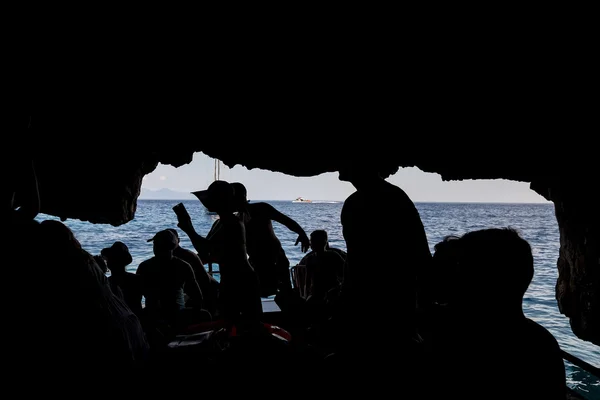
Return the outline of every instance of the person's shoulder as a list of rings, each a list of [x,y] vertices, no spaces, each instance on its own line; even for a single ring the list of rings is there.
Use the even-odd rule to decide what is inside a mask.
[[[344,258],[345,257],[347,253],[344,251],[340,249],[334,248],[331,248],[327,249],[327,252],[334,254],[339,257],[342,258]]]
[[[298,265],[300,265],[305,264],[305,263],[309,256],[310,256],[315,253],[311,250],[311,251],[304,255],[300,261],[299,260]]]
[[[347,197],[344,201],[343,205],[346,205],[346,203],[350,202],[350,203],[356,200],[361,197],[361,193],[359,191],[355,191]]]
[[[171,261],[171,263],[178,266],[179,267],[183,267],[185,268],[190,267],[191,269],[190,263],[185,260],[182,258],[175,256],[174,256]]]
[[[250,213],[251,218],[252,217],[259,217],[265,213],[267,213],[275,209],[271,204],[264,202],[258,202],[254,203],[249,203],[247,204],[247,208]]]
[[[341,249],[333,247],[329,247],[328,251],[332,251],[338,254],[342,257],[346,257],[347,256],[347,252]]]
[[[189,274],[190,272],[194,273],[194,269],[191,265],[191,264],[184,260],[178,257],[174,257],[171,261],[172,265],[178,272],[179,273],[185,274]]]
[[[336,251],[329,249],[324,252],[325,256],[335,261],[339,261],[343,262],[344,260],[343,256]]]
[[[139,265],[136,272],[138,272],[141,270],[142,270],[155,263],[155,257],[152,257],[152,258],[142,261]]]
[[[397,197],[401,197],[406,199],[410,199],[406,192],[400,187],[386,180],[384,180],[384,182],[381,186],[382,190],[386,193],[390,194]]]
[[[179,246],[176,251],[180,254],[175,254],[176,256],[177,257],[189,263],[191,261],[196,262],[201,262],[200,258],[197,253],[189,249]]]
[[[228,233],[229,232],[233,230],[243,229],[244,227],[244,222],[238,216],[232,215],[230,216],[225,218],[221,218],[222,223],[224,228],[226,228]]]
[[[549,349],[552,348],[558,351],[561,349],[556,339],[549,330],[538,323],[526,317],[525,324],[525,328],[531,341],[539,346],[543,346]]]
[[[317,265],[322,262],[322,258],[320,258],[320,255],[314,252],[307,255],[303,258],[302,265],[304,265],[311,268],[316,265]]]

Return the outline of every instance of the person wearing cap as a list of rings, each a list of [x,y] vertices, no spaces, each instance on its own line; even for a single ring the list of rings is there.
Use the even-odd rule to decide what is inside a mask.
[[[251,329],[260,325],[260,319],[262,315],[262,306],[256,273],[249,262],[246,250],[246,240],[244,222],[235,213],[234,189],[227,181],[216,180],[206,190],[193,192],[208,210],[217,213],[219,217],[219,223],[210,236],[204,237],[196,232],[189,218],[183,218],[178,214],[178,227],[187,234],[196,250],[200,254],[209,253],[211,260],[219,264],[221,276],[220,285],[220,299],[223,317],[228,323]]]
[[[234,193],[237,211],[245,216],[246,242],[250,263],[256,271],[259,281],[261,297],[267,297],[277,294],[278,290],[291,290],[290,269],[290,263],[281,244],[274,231],[272,221],[280,223],[298,235],[295,245],[301,244],[301,251],[306,252],[310,246],[310,241],[306,233],[298,223],[286,215],[280,212],[271,205],[265,202],[249,203],[247,199],[247,191],[244,185],[238,182],[233,182]]]
[[[174,234],[177,239],[177,246],[173,252],[174,256],[190,264],[192,268],[203,295],[203,308],[210,312],[214,318],[218,313],[218,292],[219,282],[207,272],[199,256],[194,252],[181,246],[179,235],[176,229],[170,228],[168,230]],[[187,306],[194,305],[193,301],[188,301]]]
[[[108,279],[112,290],[115,294],[123,299],[127,305],[140,319],[142,315],[142,292],[141,288],[140,277],[133,273],[126,271],[126,266],[132,263],[132,257],[127,246],[122,242],[116,241],[109,247],[102,249],[100,254],[105,261],[107,267],[110,271],[111,275]]]
[[[191,324],[207,319],[207,312],[201,308],[203,303],[203,295],[196,279],[192,267],[186,262],[174,256],[173,252],[178,244],[178,240],[170,230],[161,230],[147,242],[153,242],[153,257],[140,263],[136,272],[141,279],[142,293],[145,298],[145,316],[151,324],[161,321],[167,322],[173,329],[180,330]],[[196,307],[192,308],[186,308],[185,295],[192,299]]]

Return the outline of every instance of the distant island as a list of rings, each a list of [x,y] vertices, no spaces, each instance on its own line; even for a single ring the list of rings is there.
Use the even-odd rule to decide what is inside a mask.
[[[166,188],[155,190],[150,189],[142,188],[140,196],[137,198],[140,200],[193,200],[197,198],[189,192],[184,192],[174,191]]]

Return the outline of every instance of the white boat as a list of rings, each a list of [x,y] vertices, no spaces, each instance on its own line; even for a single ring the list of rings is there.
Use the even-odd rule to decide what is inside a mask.
[[[303,197],[299,197],[292,201],[294,203],[311,203],[312,201],[313,200],[304,199]]]

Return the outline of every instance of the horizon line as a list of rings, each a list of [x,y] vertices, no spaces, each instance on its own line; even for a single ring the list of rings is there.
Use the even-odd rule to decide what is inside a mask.
[[[545,204],[553,204],[553,201],[539,202],[526,202],[504,201],[434,201],[412,200],[415,204],[419,203],[424,204],[526,204],[530,205]],[[195,199],[186,198],[184,199],[166,198],[162,199],[156,198],[139,198],[136,200],[147,201],[199,201]],[[292,202],[294,199],[251,199],[250,202],[266,202],[271,201]],[[311,201],[315,202],[343,202],[346,200],[315,199]]]

